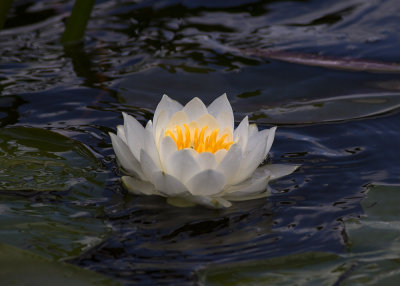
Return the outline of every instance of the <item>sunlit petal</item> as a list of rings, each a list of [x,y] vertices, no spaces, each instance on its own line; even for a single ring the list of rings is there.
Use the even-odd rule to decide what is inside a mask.
[[[264,168],[268,170],[270,173],[270,180],[274,180],[284,176],[286,176],[292,173],[297,170],[300,166],[299,165],[295,165],[275,164],[271,164],[269,165],[265,165]]]
[[[153,173],[154,184],[157,190],[158,190],[162,193],[168,196],[176,196],[188,193],[188,190],[185,185],[176,178],[170,175],[160,171]]]
[[[217,171],[211,169],[207,169],[197,174],[193,177],[188,180],[186,184],[191,194],[195,195],[204,196],[211,196],[221,192],[226,182],[225,176],[221,173]]]
[[[148,181],[153,182],[154,182],[154,178],[153,174],[156,172],[161,171],[154,162],[151,157],[146,151],[142,150],[141,149],[140,157],[140,161],[142,169],[143,172]]]
[[[234,180],[235,175],[239,168],[242,160],[242,152],[240,146],[236,144],[233,144],[227,153],[221,161],[217,167],[216,170],[222,173],[225,177],[228,184],[230,184],[230,182]]]
[[[194,121],[201,116],[208,113],[206,106],[204,104],[199,98],[196,97],[194,98],[186,104],[183,110],[189,117],[191,121]]]
[[[142,179],[142,180],[146,178],[145,177],[142,171],[141,166],[139,162],[132,154],[130,150],[127,145],[123,142],[121,138],[112,133],[109,133],[116,156],[123,169],[129,174],[136,176]]]
[[[118,125],[117,128],[117,136],[122,139],[122,140],[126,145],[127,143],[127,142],[125,134],[124,126],[122,125]]]
[[[217,163],[215,155],[209,152],[204,152],[197,155],[196,160],[202,170],[209,169],[213,169],[215,168]]]
[[[139,160],[140,156],[140,150],[141,150],[143,146],[144,130],[143,126],[133,117],[125,113],[123,113],[124,121],[124,132],[127,140],[127,144],[132,153],[135,157],[135,158]]]
[[[207,108],[209,113],[215,117],[216,119],[221,112],[225,112],[229,114],[231,114],[232,122],[233,124],[233,111],[228,99],[226,93],[224,93],[213,101]]]
[[[166,165],[167,172],[179,180],[184,183],[190,178],[201,171],[200,167],[197,163],[193,153],[197,153],[191,149],[184,149],[174,152],[170,157]]]
[[[124,176],[121,178],[124,186],[128,191],[134,194],[141,195],[154,195],[165,196],[156,190],[154,185],[148,182],[142,181],[129,176]]]
[[[176,144],[171,137],[167,136],[163,137],[165,138],[162,138],[159,149],[159,155],[161,163],[162,168],[165,172],[166,168],[166,165],[168,161],[170,156],[176,151],[177,151],[177,147]]]

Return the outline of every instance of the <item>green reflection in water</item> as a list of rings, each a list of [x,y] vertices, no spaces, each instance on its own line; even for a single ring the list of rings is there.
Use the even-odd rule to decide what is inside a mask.
[[[101,285],[102,286],[120,285],[120,284],[100,274],[65,263],[58,262],[54,262],[46,258],[27,251],[22,250],[5,244],[0,243],[0,280],[2,285],[13,285],[17,286],[28,285],[39,285],[44,286],[49,285],[68,286],[72,285],[77,286]]]
[[[110,227],[98,218],[103,212],[103,207],[98,203],[104,200],[103,193],[105,187],[106,175],[97,159],[82,143],[51,131],[37,128],[20,127],[0,128],[0,241],[12,245],[31,250],[44,256],[59,260],[73,258],[101,242],[109,235]]]
[[[71,43],[80,41],[83,38],[87,24],[89,20],[91,11],[92,11],[95,1],[96,0],[90,0],[80,1],[76,0],[65,30],[61,40],[62,43]]]
[[[397,285],[400,280],[400,224],[398,220],[398,203],[400,199],[400,186],[371,186],[366,197],[361,203],[366,215],[360,219],[350,219],[345,222],[348,244],[348,252],[340,255],[327,253],[308,252],[267,259],[225,263],[209,266],[198,272],[200,285],[231,285],[361,285]]]
[[[13,2],[13,0],[1,0],[0,3],[0,30],[2,29],[6,20],[10,9]]]

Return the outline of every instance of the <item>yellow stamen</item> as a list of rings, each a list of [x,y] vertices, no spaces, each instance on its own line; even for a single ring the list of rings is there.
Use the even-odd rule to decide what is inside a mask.
[[[190,127],[186,124],[183,124],[184,130],[178,125],[174,127],[174,131],[167,129],[164,136],[169,136],[173,139],[177,146],[177,149],[180,150],[186,148],[193,148],[196,152],[200,153],[205,152],[209,152],[214,153],[222,149],[228,150],[233,143],[232,141],[227,141],[228,136],[227,132],[218,138],[219,133],[219,129],[215,129],[207,136],[204,135],[209,126],[202,127],[200,131],[198,127]]]

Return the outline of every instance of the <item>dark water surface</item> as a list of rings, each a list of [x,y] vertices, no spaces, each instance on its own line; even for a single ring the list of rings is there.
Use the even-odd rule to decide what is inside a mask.
[[[80,43],[61,45],[60,40],[74,1],[48,0],[15,0],[0,35],[0,247],[25,249],[57,266],[60,260],[101,274],[103,285],[221,285],[332,285],[392,285],[400,278],[399,226],[395,223],[400,219],[396,201],[400,200],[400,114],[400,72],[390,70],[377,72],[343,68],[343,63],[351,59],[356,67],[372,62],[390,66],[400,63],[399,2],[395,0],[297,1],[174,1],[96,1],[83,39]],[[246,114],[262,128],[279,125],[269,160],[274,163],[302,164],[298,171],[271,184],[274,190],[269,198],[237,203],[225,210],[211,210],[200,207],[178,208],[168,205],[162,198],[133,196],[123,189],[108,132],[115,132],[117,125],[122,123],[122,111],[130,113],[143,123],[152,117],[155,108],[163,93],[183,103],[198,95],[207,104],[226,91],[234,109],[237,124]],[[272,58],[266,51],[283,51],[298,59],[315,57],[302,65]],[[389,217],[392,224],[384,245],[376,242],[383,238],[380,226]],[[346,223],[350,219],[368,228],[361,237],[355,225]],[[333,66],[313,63],[327,59],[334,62]],[[88,280],[86,272],[79,281],[83,284]],[[0,254],[0,265],[5,265],[6,258]],[[361,241],[370,235],[369,245]],[[50,285],[59,285],[57,276]],[[11,270],[0,277],[16,273]],[[371,204],[362,203],[366,196]]]

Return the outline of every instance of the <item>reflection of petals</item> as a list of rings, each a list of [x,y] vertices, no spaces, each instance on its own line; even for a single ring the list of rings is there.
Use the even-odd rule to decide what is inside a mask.
[[[117,135],[110,134],[113,147],[120,165],[130,176],[122,176],[122,182],[126,189],[135,194],[167,196],[169,203],[179,206],[187,206],[198,204],[213,208],[223,208],[231,206],[230,201],[246,200],[268,196],[268,181],[287,175],[295,171],[299,166],[281,165],[268,165],[259,167],[268,154],[274,139],[276,127],[259,131],[255,124],[250,124],[246,116],[234,131],[234,121],[232,108],[225,93],[212,102],[207,108],[199,98],[194,98],[184,106],[165,95],[156,108],[153,119],[147,123],[145,128],[133,117],[123,113],[124,125],[117,127]]]

